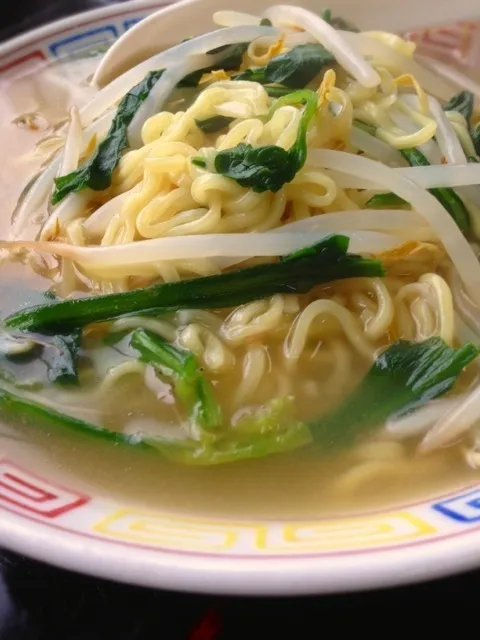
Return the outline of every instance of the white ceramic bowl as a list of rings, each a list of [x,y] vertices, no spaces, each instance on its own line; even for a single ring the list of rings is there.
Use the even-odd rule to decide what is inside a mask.
[[[437,496],[431,500],[334,520],[302,521],[234,521],[186,516],[170,512],[146,512],[134,504],[118,502],[104,495],[87,495],[77,487],[74,475],[61,486],[44,471],[40,474],[33,468],[22,468],[8,455],[0,461],[0,545],[59,566],[107,578],[155,587],[234,594],[300,594],[351,590],[412,582],[473,568],[480,564],[480,485],[462,487],[453,494]],[[39,61],[71,53],[79,47],[110,42],[162,3],[134,2],[85,13],[47,26],[22,36],[0,47],[0,74],[23,72]],[[9,450],[0,439],[0,451]]]

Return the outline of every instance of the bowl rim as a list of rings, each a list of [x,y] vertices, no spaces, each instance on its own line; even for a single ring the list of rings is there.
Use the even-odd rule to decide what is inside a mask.
[[[405,585],[450,575],[480,566],[480,525],[458,531],[442,538],[422,540],[400,548],[371,549],[356,553],[332,555],[243,558],[212,556],[163,551],[159,549],[138,549],[110,539],[91,538],[82,533],[57,528],[2,508],[0,512],[0,542],[6,548],[29,557],[66,569],[106,579],[143,586],[201,593],[268,596],[348,592],[377,588]],[[0,62],[22,48],[29,47],[52,36],[108,18],[154,10],[172,4],[168,1],[132,0],[128,7],[123,3],[82,12],[55,21],[14,37],[0,45]]]
[[[3,510],[0,525],[0,540],[6,548],[34,559],[65,569],[105,579],[141,586],[199,593],[230,595],[267,596],[309,595],[360,591],[406,585],[444,577],[480,567],[480,526],[458,532],[442,539],[425,540],[397,549],[379,549],[328,556],[271,558],[266,557],[244,558],[204,556],[197,554],[144,549],[139,554],[139,549],[118,541],[93,539],[78,532],[66,531],[57,532],[50,526]]]
[[[53,35],[59,35],[63,33],[79,27],[88,25],[102,19],[135,13],[143,9],[152,11],[171,5],[176,0],[131,0],[128,7],[124,4],[119,2],[109,6],[82,11],[66,17],[60,18],[10,38],[0,44],[0,59],[9,55],[19,48],[32,45],[45,39]]]

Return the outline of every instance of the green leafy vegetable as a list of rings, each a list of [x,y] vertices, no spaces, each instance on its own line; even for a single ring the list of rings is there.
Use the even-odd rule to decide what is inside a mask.
[[[191,161],[192,161],[192,164],[201,168],[205,168],[207,165],[206,161],[203,158],[199,157],[193,157]]]
[[[451,97],[453,98],[442,107],[446,111],[456,111],[460,113],[465,117],[474,148],[477,155],[480,155],[480,123],[472,127],[471,121],[474,109],[475,101],[475,96],[470,91],[463,91]],[[478,162],[477,158],[468,158],[468,162]]]
[[[356,389],[337,410],[322,418],[308,422],[314,441],[321,445],[324,450],[335,450],[353,444],[358,437],[367,434],[382,425],[389,416],[409,412],[452,389],[461,371],[480,354],[480,349],[468,343],[457,349],[451,349],[440,337],[433,337],[419,343],[400,340],[394,343],[379,356],[367,375]]]
[[[471,129],[471,136],[475,151],[478,157],[479,155],[480,157],[480,122],[476,124],[476,126]]]
[[[279,55],[270,60],[265,68],[265,77],[266,83],[273,83],[282,84],[288,87],[299,89],[303,88],[309,84],[324,68],[335,63],[335,57],[326,49],[322,45],[315,43],[311,43],[303,45],[299,45],[287,52]]]
[[[266,92],[270,97],[275,98],[284,97],[282,96],[288,95],[292,93],[292,89],[278,85],[279,86],[268,85],[264,87]]]
[[[258,82],[262,84],[281,84],[289,88],[298,89],[306,87],[324,68],[335,63],[335,57],[319,43],[310,43],[303,45],[299,45],[271,59],[265,66],[246,70],[236,75],[234,80],[248,80]]]
[[[163,70],[149,72],[144,80],[131,89],[121,101],[106,137],[98,146],[95,152],[82,167],[67,175],[55,179],[55,191],[52,198],[53,205],[59,202],[72,192],[77,192],[88,187],[94,190],[104,190],[110,186],[112,174],[119,162],[123,152],[128,146],[127,129],[138,109],[148,96],[152,89],[163,73]]]
[[[346,31],[359,32],[359,29],[340,17],[336,17],[332,16],[332,11],[328,8],[321,12],[321,18],[332,26],[336,29]]]
[[[295,398],[290,396],[273,399],[265,405],[254,411],[245,413],[239,418],[235,424],[235,431],[244,434],[259,434],[263,435],[279,433],[294,425],[297,421],[293,418],[295,410]]]
[[[358,128],[373,136],[375,136],[376,132],[376,128],[374,125],[368,124],[359,120],[355,119],[353,121],[353,125]]]
[[[120,330],[110,332],[104,335],[102,339],[103,344],[107,346],[114,346],[116,345],[129,335],[130,331],[126,329]]]
[[[389,192],[390,193],[385,193],[377,194],[372,197],[366,202],[365,207],[373,209],[377,208],[380,209],[388,207],[392,207],[403,206],[408,204],[405,200],[393,193]]]
[[[468,211],[462,200],[452,188],[429,188],[430,193],[436,197],[438,201],[442,204],[457,224],[463,233],[468,233],[470,229],[470,219]],[[429,166],[429,162],[422,152],[416,148],[401,149],[402,156],[409,162],[411,166]]]
[[[226,128],[230,123],[234,121],[234,118],[218,115],[202,120],[195,119],[196,124],[204,133],[208,134],[217,132],[222,130]]]
[[[81,345],[82,333],[81,329],[74,329],[68,333],[52,335],[49,340],[50,345],[44,349],[42,360],[47,364],[48,370],[48,378],[50,382],[64,384],[78,384],[78,356]]]
[[[38,356],[46,364],[48,371],[48,380],[52,383],[56,383],[66,385],[78,384],[78,361],[82,340],[82,330],[79,328],[73,328],[67,332],[57,332],[53,334],[48,334],[42,337],[39,343],[41,350]],[[51,291],[44,293],[44,297],[51,301],[57,300],[56,295]],[[32,335],[33,340],[39,339]]]
[[[155,448],[167,459],[174,462],[191,465],[211,466],[261,458],[271,455],[289,452],[311,443],[311,437],[308,429],[303,423],[295,423],[284,431],[271,435],[234,435],[227,436],[210,446],[186,440],[173,442],[163,442],[158,439],[145,441],[149,446]]]
[[[88,436],[115,446],[127,446],[133,450],[145,450],[160,453],[166,460],[189,465],[215,465],[256,458],[292,450],[311,442],[311,438],[307,427],[301,423],[293,424],[283,431],[273,435],[252,434],[226,435],[212,444],[188,439],[176,440],[140,434],[128,435],[107,429],[56,411],[38,402],[27,399],[0,388],[0,415],[3,420],[14,425],[21,423],[48,429],[68,430],[79,435]]]
[[[465,118],[469,127],[473,111],[474,103],[474,97],[473,93],[466,91],[461,91],[461,92],[453,96],[447,103],[443,105],[443,111],[456,111],[462,114]]]
[[[250,188],[257,192],[271,191],[276,192],[285,184],[292,181],[296,174],[303,166],[307,157],[307,142],[306,138],[308,126],[316,112],[317,102],[317,94],[309,90],[301,90],[290,94],[278,99],[274,105],[273,110],[285,105],[305,103],[306,105],[300,121],[296,141],[288,151],[280,147],[273,145],[262,146],[256,148],[249,144],[241,143],[235,147],[221,151],[215,156],[214,165],[217,172],[235,181],[242,186]]]
[[[242,186],[251,188],[257,192],[271,191],[275,192],[282,188],[284,184],[292,181],[298,170],[296,162],[283,148],[273,145],[264,146],[256,148],[249,144],[241,143],[235,147],[219,152],[215,157],[215,168],[218,173],[235,181]]]
[[[333,23],[332,22],[332,13],[330,8],[326,8],[320,13],[320,17],[326,22],[329,24]]]
[[[259,265],[212,276],[167,283],[128,292],[52,303],[24,309],[8,317],[5,322],[7,326],[24,330],[44,330],[50,328],[76,327],[132,313],[143,313],[154,309],[158,313],[185,308],[227,308],[280,293],[306,293],[316,284],[352,277],[378,277],[384,274],[382,264],[378,261],[347,253],[349,241],[348,237],[334,234],[327,236],[315,245],[292,253],[275,263]]]
[[[220,69],[231,71],[238,69],[242,63],[243,56],[248,49],[249,43],[237,43],[239,44],[226,45],[219,47],[208,52],[209,54],[214,55],[224,52],[225,56],[212,68],[209,70]]]
[[[70,333],[62,334],[45,335],[40,337],[36,335],[24,334],[20,337],[3,332],[0,335],[0,351],[2,358],[17,364],[20,362],[31,367],[36,361],[40,361],[47,367],[48,379],[51,383],[70,384],[78,384],[78,356],[81,345],[82,331],[74,328]]]
[[[265,67],[256,67],[254,68],[248,68],[234,75],[232,79],[236,81],[244,81],[257,82],[261,84],[266,84],[265,75]]]
[[[49,428],[60,428],[93,436],[99,439],[107,441],[114,445],[123,444],[143,449],[146,445],[133,436],[118,433],[59,412],[44,405],[5,390],[0,388],[0,416],[7,422],[12,420],[16,423],[22,423]]]
[[[225,56],[223,57],[215,64],[196,71],[183,78],[177,87],[186,88],[193,88],[197,87],[203,74],[213,72],[211,71],[222,69],[226,71],[233,71],[238,69],[241,65],[243,56],[248,48],[249,43],[240,43],[232,45],[225,45],[216,49],[209,51],[208,54],[215,55],[224,52]]]
[[[169,460],[192,465],[212,465],[262,457],[295,449],[315,442],[325,454],[352,445],[360,438],[367,435],[383,424],[388,417],[413,411],[431,400],[443,395],[453,388],[461,371],[479,355],[480,349],[470,344],[452,350],[441,338],[435,337],[420,343],[399,340],[381,354],[358,387],[338,409],[316,420],[301,422],[292,419],[290,413],[291,399],[278,399],[253,414],[241,418],[234,428],[220,433],[217,439],[198,442],[191,439],[175,440],[141,434],[127,435],[109,430],[61,413],[44,405],[0,388],[0,416],[8,422],[29,424],[39,427],[66,429],[114,444],[155,451]],[[166,353],[161,355],[162,367],[183,370],[185,361],[175,353]]]
[[[202,375],[200,367],[195,357],[191,352],[172,346],[150,331],[139,329],[134,332],[131,339],[131,345],[142,355],[142,360],[152,365],[160,374],[169,379],[173,380],[176,397],[180,400],[194,420],[194,424],[198,422],[199,426],[204,429],[212,429],[222,425],[222,413],[220,407],[216,401],[212,387],[208,380]]]

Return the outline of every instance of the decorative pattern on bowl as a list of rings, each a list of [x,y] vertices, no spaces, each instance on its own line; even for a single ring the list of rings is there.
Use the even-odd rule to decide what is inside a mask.
[[[226,593],[277,594],[345,590],[405,582],[441,575],[480,564],[480,485],[466,487],[453,494],[387,511],[370,512],[360,516],[312,521],[237,521],[183,516],[173,513],[150,512],[79,492],[74,486],[59,486],[5,459],[0,461],[0,543],[18,551],[70,568],[112,578],[151,586]],[[135,8],[119,5],[64,20],[21,37],[0,48],[0,73],[20,75],[46,60],[77,53],[88,48],[105,49],[120,35],[154,9],[168,3],[135,2]],[[422,33],[417,36],[424,44],[434,40],[437,46],[459,38],[453,29],[453,35]]]

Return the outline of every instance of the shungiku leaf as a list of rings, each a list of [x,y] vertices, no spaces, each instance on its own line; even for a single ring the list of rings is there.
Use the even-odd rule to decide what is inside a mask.
[[[462,91],[455,95],[445,104],[443,106],[443,111],[456,111],[460,113],[464,116],[469,127],[473,111],[474,103],[474,95],[469,91]]]
[[[340,17],[333,16],[331,10],[328,8],[322,11],[320,15],[322,19],[328,23],[336,29],[347,31],[358,32],[359,29]]]
[[[244,143],[240,143],[235,147],[221,151],[215,155],[214,165],[217,172],[256,192],[272,191],[276,193],[283,185],[292,181],[296,174],[305,164],[307,156],[307,132],[308,126],[315,113],[317,105],[317,94],[309,90],[301,90],[282,97],[277,100],[272,109],[272,113],[281,106],[301,104],[305,103],[304,111],[300,119],[296,141],[288,151],[276,145],[270,145],[257,147]]]
[[[224,129],[232,122],[233,122],[234,118],[219,115],[210,117],[202,120],[196,119],[195,121],[196,125],[206,134],[214,133],[220,131]]]
[[[297,166],[294,158],[283,148],[273,145],[264,146],[256,148],[249,144],[241,143],[234,148],[219,152],[215,158],[215,168],[217,172],[235,181],[242,186],[252,188],[253,191],[260,192],[268,191],[277,192],[284,184],[292,181],[297,171]]]
[[[178,86],[182,88],[193,88],[197,87],[202,76],[207,73],[220,69],[227,71],[233,71],[238,69],[241,65],[243,56],[248,48],[249,43],[240,43],[236,44],[223,46],[208,52],[208,54],[215,55],[224,52],[225,55],[218,60],[215,64],[196,71],[183,78]]]
[[[404,206],[408,204],[406,201],[395,194],[390,192],[386,193],[376,194],[369,199],[365,204],[365,208],[378,208],[395,207]]]
[[[55,189],[52,199],[54,205],[62,200],[70,193],[79,191],[88,188],[95,190],[104,190],[110,186],[113,172],[118,165],[123,152],[128,146],[127,130],[137,111],[163,73],[163,70],[149,72],[146,77],[126,94],[119,105],[111,126],[104,140],[100,143],[92,156],[87,160],[83,166],[68,175],[55,178]]]
[[[342,404],[338,409],[323,417],[308,422],[314,441],[326,451],[336,450],[354,444],[358,438],[367,435],[384,423],[388,417],[405,413],[416,409],[431,400],[444,394],[452,389],[461,371],[480,354],[480,349],[468,343],[457,349],[450,348],[440,337],[433,337],[421,342],[412,342],[400,340],[394,343],[379,356],[366,376],[357,388]]]
[[[471,136],[475,151],[478,157],[479,155],[480,157],[480,121],[476,126],[472,128],[471,132]]]
[[[47,365],[49,381],[64,384],[78,384],[78,357],[81,345],[82,333],[81,329],[74,329],[69,332],[64,334],[57,333],[49,338],[50,346],[44,349],[42,358]]]
[[[335,63],[335,58],[326,48],[316,42],[303,45],[299,45],[287,52],[279,55],[270,60],[265,69],[265,77],[266,83],[275,83],[282,84],[288,87],[299,89],[306,87],[324,68]]]
[[[296,89],[304,88],[325,68],[335,63],[335,57],[324,47],[318,43],[310,43],[303,45],[299,45],[286,52],[272,58],[265,66],[246,69],[235,76],[235,80],[247,80],[267,84],[281,84],[289,88]]]

